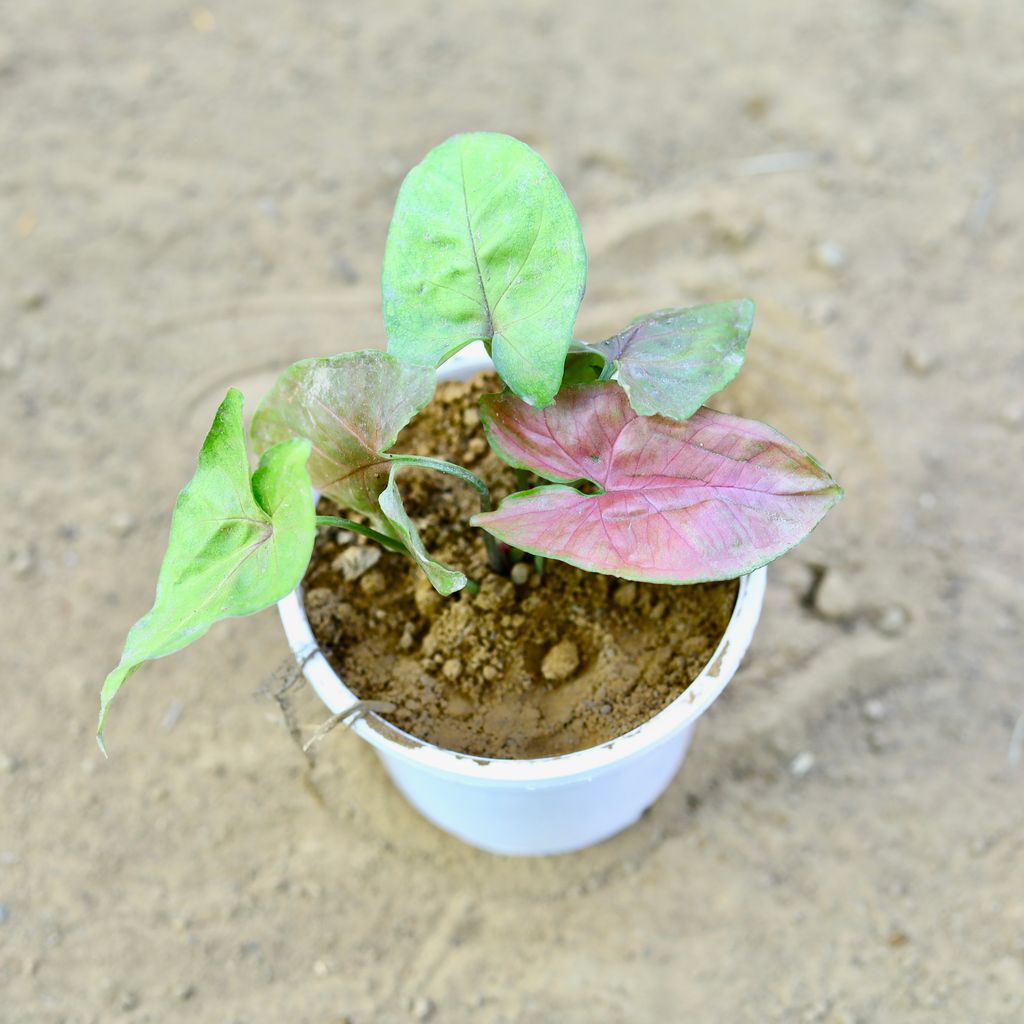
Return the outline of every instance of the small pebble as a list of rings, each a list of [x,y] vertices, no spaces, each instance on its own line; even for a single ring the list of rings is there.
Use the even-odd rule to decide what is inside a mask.
[[[904,607],[897,605],[891,605],[882,609],[877,617],[876,624],[879,631],[888,636],[897,636],[904,631],[909,622],[909,615]]]
[[[847,265],[847,255],[845,249],[837,242],[830,240],[823,240],[816,245],[813,250],[813,261],[820,268],[834,272],[841,271]]]
[[[463,423],[467,428],[473,428],[479,425],[480,421],[480,416],[479,411],[475,408],[471,407],[464,410],[462,417]]]
[[[987,853],[992,847],[992,840],[986,837],[979,837],[972,840],[969,846],[970,853],[974,856],[981,856]]]
[[[862,136],[853,140],[851,148],[856,159],[862,163],[868,164],[874,162],[878,157],[881,151],[879,143],[872,137]]]
[[[381,556],[381,550],[378,546],[361,545],[345,547],[334,559],[331,564],[332,569],[341,573],[345,581],[350,582],[357,580],[377,564]]]
[[[619,585],[615,592],[613,599],[615,604],[621,607],[626,607],[630,606],[635,602],[637,595],[637,588],[635,583],[628,581]]]
[[[360,589],[365,593],[369,595],[378,595],[384,593],[387,588],[387,582],[383,574],[377,570],[371,570],[360,578],[359,583]]]
[[[770,95],[760,93],[756,93],[749,96],[743,101],[742,108],[744,114],[753,120],[760,120],[764,118],[772,108],[773,100]]]
[[[486,665],[482,670],[482,674],[485,680],[492,681],[496,679],[498,675],[498,671],[493,665]]]
[[[510,572],[510,576],[513,582],[518,585],[524,585],[529,581],[531,574],[531,568],[526,562],[518,562],[512,568]]]
[[[763,221],[759,210],[754,207],[743,205],[734,195],[718,199],[708,211],[712,228],[722,241],[738,249],[746,247],[754,240],[761,228]]]
[[[790,773],[795,777],[800,778],[805,777],[813,768],[815,764],[815,756],[807,750],[799,754],[790,762],[789,769]]]
[[[127,1013],[133,1011],[139,1006],[140,1000],[137,993],[130,991],[125,991],[119,995],[118,1003],[120,1010]]]
[[[600,706],[599,711],[600,714],[605,716],[610,715],[613,709],[611,704],[605,703]]]
[[[212,12],[205,8],[198,8],[191,14],[191,22],[194,29],[200,33],[207,34],[216,31],[216,19]]]
[[[412,1001],[410,1009],[415,1020],[420,1021],[427,1021],[433,1017],[435,1010],[435,1005],[432,1000],[427,997],[419,996]]]
[[[810,303],[806,312],[809,319],[819,325],[827,325],[832,323],[838,318],[839,308],[835,300],[828,296],[820,296]]]
[[[867,731],[866,740],[868,748],[872,753],[879,754],[883,753],[886,749],[886,743],[884,739],[877,730],[872,728]]]
[[[29,575],[33,570],[35,563],[34,555],[31,549],[26,548],[16,552],[11,556],[10,563],[10,569],[13,575],[18,578],[23,578]]]
[[[109,525],[111,530],[115,536],[122,538],[126,537],[134,531],[137,525],[136,519],[125,511],[117,511],[110,516]]]
[[[413,635],[407,628],[403,633],[399,641],[399,646],[401,650],[409,650],[414,646],[415,640]]]
[[[484,438],[474,437],[467,442],[466,449],[467,458],[474,460],[483,455],[487,449],[487,443]]]
[[[317,959],[313,965],[313,972],[316,977],[321,978],[326,977],[330,972],[330,966],[324,959]]]
[[[1000,414],[1000,419],[1005,426],[1014,429],[1019,428],[1024,422],[1024,403],[1011,403],[1003,408]]]
[[[556,681],[564,680],[572,676],[579,667],[580,660],[578,646],[570,640],[563,640],[549,650],[542,661],[541,672],[545,679]]]
[[[904,367],[916,376],[923,377],[930,375],[938,366],[938,358],[934,352],[920,348],[914,348],[904,353]]]
[[[338,546],[343,546],[352,542],[355,538],[355,534],[346,530],[338,530],[334,536],[335,541]]]
[[[442,673],[448,679],[453,681],[459,678],[462,672],[462,665],[459,659],[452,658],[445,661],[442,666]]]
[[[329,588],[317,587],[305,592],[305,607],[310,623],[315,627],[326,625],[332,617],[334,596]]]
[[[854,618],[860,609],[860,603],[857,594],[844,575],[832,568],[825,572],[814,594],[814,609],[821,617],[831,621],[841,621]]]
[[[160,729],[163,734],[169,734],[175,727],[180,719],[185,706],[180,701],[174,700],[169,705],[160,723]]]
[[[882,721],[886,716],[886,708],[883,702],[877,699],[871,699],[864,702],[861,709],[863,717],[868,721],[875,722]]]
[[[48,297],[46,291],[40,288],[31,288],[22,295],[20,302],[21,308],[26,311],[35,311],[41,309],[46,303]]]
[[[22,360],[18,352],[13,347],[9,347],[0,351],[0,374],[7,376],[15,376],[20,369]]]

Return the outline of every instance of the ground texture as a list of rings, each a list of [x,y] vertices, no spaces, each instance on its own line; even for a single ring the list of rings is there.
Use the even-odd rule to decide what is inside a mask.
[[[1024,240],[1024,23],[1018,3],[898,0],[851,3],[533,3],[383,4],[35,2],[7,2],[0,18],[0,406],[4,728],[0,734],[0,1021],[22,1024],[105,1022],[606,1024],[688,1020],[734,1024],[1008,1024],[1024,1019],[1024,771],[1013,729],[1023,708],[1021,507],[1024,497],[1024,303],[1020,286]],[[113,712],[106,763],[91,740],[98,690],[131,622],[149,606],[171,505],[225,386],[237,383],[253,400],[288,361],[382,342],[377,276],[390,209],[403,171],[447,134],[476,127],[510,131],[539,148],[578,205],[592,266],[578,333],[601,338],[654,307],[750,294],[759,306],[745,374],[719,405],[764,418],[814,451],[847,488],[848,497],[807,545],[772,569],[763,623],[744,669],[704,721],[683,773],[635,829],[584,854],[528,863],[480,855],[441,835],[406,807],[354,736],[333,734],[309,769],[272,702],[256,693],[287,655],[275,614],[220,625],[197,647],[140,673]],[[304,727],[323,712],[299,698]]]

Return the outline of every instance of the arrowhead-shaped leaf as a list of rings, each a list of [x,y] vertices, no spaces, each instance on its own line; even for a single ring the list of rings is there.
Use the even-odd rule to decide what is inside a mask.
[[[367,350],[297,362],[287,369],[262,401],[252,422],[251,435],[257,453],[287,438],[305,438],[313,444],[308,466],[313,485],[343,508],[363,513],[379,524],[382,514],[377,502],[388,481],[387,451],[395,442],[400,431],[432,398],[435,388],[434,370],[404,363],[386,352]]]
[[[640,317],[618,334],[591,347],[616,366],[618,382],[625,390],[634,409],[643,416],[659,414],[685,420],[698,410],[708,398],[720,391],[735,377],[743,363],[745,346],[753,323],[754,305],[748,298],[683,309],[666,309]]]
[[[130,629],[119,665],[107,676],[102,689],[98,736],[102,750],[102,731],[108,707],[124,681],[146,661],[172,654],[205,634],[212,624],[226,617],[248,615],[271,605],[291,591],[301,580],[312,551],[315,530],[310,478],[305,468],[310,449],[308,441],[290,440],[266,450],[255,473],[250,474],[242,416],[242,394],[231,388],[222,403],[200,453],[196,473],[178,497],[172,517],[168,546],[160,572],[154,606]]]
[[[447,596],[465,587],[468,581],[462,572],[454,570],[435,560],[429,555],[415,526],[405,509],[395,478],[399,466],[392,466],[387,486],[380,495],[379,504],[390,524],[392,534],[403,543],[411,556],[420,566],[435,589],[443,596]]]
[[[554,407],[538,412],[509,395],[484,396],[481,409],[490,444],[506,462],[563,484],[589,479],[600,491],[590,495],[570,486],[543,486],[507,497],[496,511],[476,515],[471,522],[516,548],[566,561],[581,568],[636,580],[664,583],[689,583],[738,577],[768,563],[802,540],[842,495],[841,489],[810,456],[769,426],[702,408],[687,421],[638,416],[622,390],[612,382],[571,387],[560,394]]]
[[[408,362],[433,368],[473,340],[490,341],[495,368],[506,384],[527,402],[540,407],[550,404],[561,382],[562,368],[585,285],[586,257],[577,216],[560,183],[533,149],[508,136],[494,133],[473,133],[453,137],[430,152],[407,176],[399,193],[385,251],[382,280],[388,350]]]

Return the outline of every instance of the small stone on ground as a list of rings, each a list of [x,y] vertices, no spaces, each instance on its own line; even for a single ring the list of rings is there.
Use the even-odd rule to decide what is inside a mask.
[[[580,662],[579,651],[576,644],[568,640],[563,640],[550,649],[545,656],[542,663],[541,671],[544,678],[553,681],[562,681],[572,676],[576,671]]]

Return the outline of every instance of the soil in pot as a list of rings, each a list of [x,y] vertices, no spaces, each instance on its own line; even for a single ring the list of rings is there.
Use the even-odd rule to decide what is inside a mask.
[[[676,587],[625,582],[546,559],[540,576],[529,557],[506,579],[488,570],[480,532],[465,525],[479,507],[477,493],[454,477],[407,467],[398,478],[405,502],[431,554],[480,582],[480,593],[439,597],[413,562],[348,533],[322,530],[304,584],[306,610],[317,642],[350,689],[363,699],[392,702],[396,710],[383,716],[411,735],[449,749],[487,758],[534,758],[562,754],[601,744],[642,724],[682,693],[710,659],[728,623],[739,587],[736,581]],[[497,459],[485,441],[477,407],[480,395],[500,389],[494,374],[482,374],[470,381],[440,383],[435,401],[405,429],[394,450],[427,454],[467,466],[488,482],[495,502],[518,488],[514,471]],[[321,514],[338,514],[329,501],[321,501]]]

